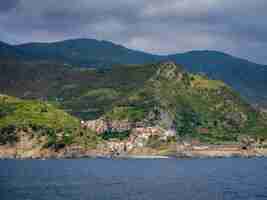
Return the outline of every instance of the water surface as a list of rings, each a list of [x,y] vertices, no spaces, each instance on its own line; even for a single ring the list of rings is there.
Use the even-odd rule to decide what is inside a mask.
[[[25,160],[21,161],[15,160],[4,160],[0,161],[0,200],[114,200],[190,200],[267,200],[267,158],[246,159],[236,158],[229,158],[227,159],[204,159],[182,160],[171,159],[153,160],[134,160],[83,159],[77,160]]]

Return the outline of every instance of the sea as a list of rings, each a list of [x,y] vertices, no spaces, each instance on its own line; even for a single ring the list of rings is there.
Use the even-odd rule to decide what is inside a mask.
[[[0,200],[267,200],[267,158],[223,158],[219,159],[118,159],[114,160],[110,159],[82,159],[42,160],[0,160]]]

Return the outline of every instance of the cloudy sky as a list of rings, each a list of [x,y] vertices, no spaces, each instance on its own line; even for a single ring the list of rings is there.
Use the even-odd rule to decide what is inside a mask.
[[[222,51],[260,63],[267,64],[267,0],[1,0],[0,7],[0,40],[11,43],[21,43],[33,41],[54,41],[72,38],[93,38],[103,40],[109,40],[126,46],[132,48],[159,54],[163,54],[178,53],[193,50],[200,50],[205,49]]]

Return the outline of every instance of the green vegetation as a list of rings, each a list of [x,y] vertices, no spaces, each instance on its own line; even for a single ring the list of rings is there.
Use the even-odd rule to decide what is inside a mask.
[[[152,148],[155,149],[162,150],[168,148],[169,145],[177,143],[176,142],[176,138],[174,137],[170,137],[166,140],[160,140],[159,136],[152,136],[148,138],[147,146]]]
[[[50,104],[38,101],[21,100],[10,96],[0,95],[0,144],[15,144],[19,139],[19,133],[23,131],[32,137],[38,138],[45,137],[47,141],[43,144],[43,148],[52,148],[56,150],[65,147],[66,145],[77,144],[85,147],[94,149],[103,140],[94,132],[80,127],[80,123],[78,119],[57,108]]]
[[[122,140],[127,139],[130,135],[130,131],[125,131],[121,132],[106,132],[102,134],[102,139],[105,140],[115,139]]]
[[[5,127],[1,129],[0,130],[0,145],[10,143],[8,144],[13,144],[17,142],[18,140],[18,138],[15,132],[16,131],[16,127],[12,125],[10,125]]]
[[[84,148],[91,149],[96,149],[98,144],[101,144],[103,141],[103,139],[93,131],[88,129],[79,129],[77,133],[76,134],[76,138],[74,139],[74,143],[83,146]]]
[[[29,125],[39,127],[46,127],[56,129],[60,129],[78,127],[79,121],[73,117],[61,110],[57,109],[53,106],[49,104],[43,102],[35,101],[26,101],[20,100],[13,102],[7,101],[1,104],[1,110],[2,116],[0,122],[0,127],[4,127],[9,125],[13,125],[17,127],[21,127]]]
[[[59,66],[67,68],[74,71],[76,67],[80,73],[83,73],[80,67],[91,68],[98,68],[100,72],[119,64],[126,66],[136,64],[145,64],[158,62],[166,60],[170,60],[185,66],[188,71],[195,73],[203,73],[207,75],[211,78],[220,79],[227,83],[244,97],[252,103],[256,103],[266,106],[267,92],[266,88],[267,82],[267,73],[266,66],[261,65],[220,52],[212,51],[192,51],[186,53],[162,56],[154,55],[143,52],[132,50],[108,41],[101,41],[90,39],[74,39],[70,40],[51,43],[32,43],[20,45],[10,45],[0,42],[0,59],[5,61],[3,67],[0,63],[0,78],[5,84],[4,90],[0,90],[0,92],[16,96],[20,96],[20,89],[16,92],[10,91],[10,87],[21,87],[21,85],[15,83],[22,80],[15,78],[16,76],[23,77],[28,81],[32,81],[34,85],[37,82],[41,89],[45,86],[44,81],[49,81],[51,77],[64,79],[67,87],[77,86],[78,89],[81,86],[69,82],[70,78],[75,82],[82,77],[75,72],[72,76],[68,74],[65,78],[65,72],[61,78],[57,73]],[[40,71],[28,71],[24,73],[30,63],[27,63],[25,69],[24,63],[19,62],[14,70],[1,71],[1,67],[6,68],[5,63],[13,60],[30,61],[34,63]],[[32,91],[32,84],[24,84],[24,90],[29,91],[29,96],[34,95],[36,93],[44,95],[47,91],[38,92],[37,90]],[[59,63],[52,69],[49,67],[43,67],[43,65],[53,65],[54,62]],[[42,72],[46,70],[52,72],[48,74]],[[41,79],[37,79],[39,74],[43,75]],[[12,79],[14,78],[13,84],[8,84]],[[37,78],[31,77],[34,73]],[[11,71],[13,76],[8,76]],[[88,114],[90,118],[94,115]],[[49,90],[51,93],[51,87]],[[83,114],[85,117],[87,114]]]
[[[148,79],[141,88],[131,91],[127,97],[114,104],[115,107],[105,115],[109,118],[117,120],[140,121],[144,122],[148,125],[153,125],[157,124],[166,128],[175,128],[177,132],[177,137],[182,138],[194,138],[203,142],[216,144],[221,143],[238,141],[238,135],[249,135],[250,137],[267,138],[267,125],[259,113],[255,110],[221,81],[213,80],[208,80],[205,76],[190,74],[185,72],[179,67],[169,62],[169,64],[158,65],[157,72]]]
[[[92,39],[76,39],[72,40],[68,40],[60,42],[52,43],[36,43],[21,45],[16,46],[17,51],[23,52],[25,54],[29,57],[34,60],[51,60],[64,63],[86,67],[95,66],[104,67],[108,67],[113,64],[139,64],[152,62],[159,59],[152,55],[139,51],[134,51],[108,41],[100,41]],[[25,60],[27,60],[27,57],[22,55]]]
[[[206,78],[208,77],[204,77],[198,74],[191,74],[190,76],[192,87],[193,87],[201,89],[218,89],[222,87],[225,87],[226,85],[225,86],[224,82],[217,80],[210,80]]]
[[[65,110],[69,113],[84,120],[91,119],[96,119],[112,109],[113,105],[127,98],[130,93],[138,89],[143,87],[144,83],[155,73],[156,65],[148,65],[144,66],[140,65],[122,66],[114,66],[112,70],[81,69],[77,68],[72,68],[57,64],[45,63],[22,63],[13,61],[7,62],[0,62],[0,91],[6,94],[28,99],[40,99],[45,100]],[[1,77],[4,73],[5,77]]]
[[[144,119],[146,115],[144,114],[146,114],[144,109],[139,107],[132,107],[126,106],[124,107],[116,107],[106,114],[105,116],[110,119],[115,120],[126,120],[132,122],[136,122],[140,121]]]
[[[50,146],[57,143],[57,136],[59,133],[63,135],[62,140],[63,144],[69,144],[72,140],[74,130],[79,127],[79,120],[73,117],[61,110],[57,109],[53,106],[49,104],[43,102],[35,101],[30,101],[20,100],[12,97],[1,95],[0,98],[0,114],[1,112],[0,121],[0,143],[11,143],[17,141],[17,134],[19,131],[30,132],[40,136],[46,135],[48,139],[47,146]]]
[[[91,132],[87,132],[80,128],[78,119],[68,114],[71,114],[84,120],[104,117],[113,120],[126,120],[130,122],[141,122],[148,126],[158,125],[167,129],[175,129],[179,138],[190,138],[213,144],[238,141],[239,136],[246,135],[259,138],[267,138],[267,126],[266,121],[259,112],[255,110],[228,86],[221,81],[207,79],[204,75],[186,73],[182,67],[169,63],[145,65],[115,66],[110,70],[76,69],[59,65],[45,64],[36,65],[29,63],[24,63],[22,68],[18,68],[16,63],[11,62],[0,67],[0,74],[5,72],[16,84],[11,86],[8,81],[0,80],[0,89],[5,92],[8,87],[8,93],[29,99],[42,99],[48,102],[29,100],[21,100],[10,97],[0,96],[0,128],[3,133],[0,141],[16,141],[17,137],[9,134],[19,129],[33,130],[37,135],[44,135],[48,138],[47,147],[53,147],[58,148],[62,146],[76,143],[92,147],[104,140],[115,138],[122,140],[129,136],[129,133],[106,133],[102,138]],[[27,73],[27,79],[20,76]]]
[[[253,103],[266,103],[267,96],[266,89],[266,69],[262,66],[218,52],[204,51],[166,56],[156,56],[128,49],[105,41],[87,40],[82,39],[46,44],[32,44],[12,46],[0,42],[0,92],[23,99],[0,95],[0,144],[13,144],[20,140],[21,132],[29,134],[33,138],[46,138],[44,148],[59,149],[68,145],[81,145],[87,148],[95,148],[105,140],[114,139],[123,140],[129,137],[130,132],[108,132],[100,136],[93,131],[82,129],[78,119],[88,120],[104,117],[110,120],[125,120],[133,123],[138,122],[146,126],[160,126],[167,129],[175,129],[177,133],[176,139],[192,139],[207,143],[214,144],[237,142],[243,137],[255,138],[262,140],[267,139],[267,115],[259,112],[246,103],[243,99],[222,81],[208,79],[206,76],[223,80]],[[150,138],[147,146],[164,151],[173,141],[164,142],[157,138]],[[131,64],[151,63],[167,58],[183,65],[191,72],[204,74],[202,75],[185,72],[181,66],[176,66],[172,63],[136,65]],[[90,69],[78,67],[97,67]]]

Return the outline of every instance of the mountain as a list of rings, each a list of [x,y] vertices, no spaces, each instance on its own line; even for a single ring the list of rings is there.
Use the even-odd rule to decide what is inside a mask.
[[[267,66],[256,64],[243,59],[237,58],[227,54],[219,52],[213,51],[193,51],[186,53],[182,54],[170,55],[169,59],[174,61],[185,66],[188,71],[195,73],[201,73],[205,74],[210,78],[222,80],[228,84],[241,94],[244,97],[251,102],[256,103],[266,104],[267,100],[267,92],[266,88],[267,82]]]
[[[6,59],[10,58],[13,59],[18,57],[21,56],[22,52],[20,52],[20,50],[15,47],[14,47],[10,45],[0,41],[0,57],[1,59],[5,58]]]
[[[17,99],[9,96],[0,95],[0,126],[2,141],[17,138],[12,133],[17,133],[21,130],[40,136],[47,136],[46,145],[63,145],[81,142],[80,126],[76,118],[57,108],[61,108],[82,119],[101,120],[108,123],[109,131],[100,133],[105,141],[113,138],[128,139],[137,126],[145,128],[154,127],[158,130],[174,131],[176,138],[187,139],[196,139],[205,143],[211,143],[238,142],[240,137],[267,138],[267,125],[263,115],[248,104],[226,84],[218,80],[210,80],[201,75],[188,73],[181,67],[169,61],[157,64],[130,66],[117,66],[108,71],[84,70],[73,69],[65,66],[56,66],[54,73],[45,73],[49,66],[42,65],[43,71],[35,70],[34,66],[22,65],[21,76],[25,76],[23,69],[30,75],[30,79],[24,80],[20,78],[11,80],[14,85],[11,93],[36,95],[43,101]],[[15,87],[20,84],[20,88]],[[129,124],[124,127],[124,123]]]
[[[105,110],[109,110],[113,102],[121,99],[130,91],[143,85],[145,81],[149,78],[154,71],[154,65],[147,65],[115,66],[111,69],[106,70],[88,69],[72,68],[68,66],[59,64],[28,62],[13,61],[5,62],[0,62],[0,92],[9,95],[29,99],[38,99],[47,100],[53,103],[58,104],[63,108],[67,110],[71,113],[84,119],[93,119],[102,115]]]
[[[5,83],[5,88],[10,87],[9,92],[19,96],[41,98],[41,100],[27,100],[5,95],[0,95],[0,158],[63,158],[88,156],[125,155],[143,155],[170,155],[222,156],[231,155],[266,155],[266,151],[262,151],[267,137],[267,117],[247,103],[225,83],[219,80],[210,80],[206,76],[187,72],[183,67],[172,62],[164,62],[156,64],[128,66],[115,66],[111,69],[107,70],[78,69],[63,65],[54,65],[43,63],[38,65],[29,63],[19,64],[10,62],[4,66],[9,70],[16,74],[16,78],[1,82],[0,86]],[[208,145],[208,150],[194,152],[194,144]],[[184,149],[189,142],[189,149]],[[214,151],[214,144],[218,145]],[[232,148],[229,152],[228,144]]]
[[[104,118],[112,121],[114,120],[134,122],[140,122],[144,124],[148,127],[161,127],[167,130],[175,130],[179,137],[183,137],[196,138],[202,142],[211,143],[230,141],[237,141],[239,136],[246,135],[263,137],[267,136],[267,125],[261,115],[248,104],[236,93],[228,86],[221,81],[208,79],[204,76],[189,73],[184,71],[183,67],[178,66],[171,62],[165,62],[154,66],[155,71],[150,78],[145,81],[142,86],[130,91],[125,97],[116,102],[114,100],[112,108],[104,114]]]
[[[14,46],[18,49],[25,52],[26,54],[31,55],[33,59],[42,60],[49,60],[49,61],[65,63],[73,65],[77,65],[81,67],[109,67],[114,64],[141,64],[145,63],[154,62],[158,60],[158,58],[150,54],[139,51],[131,50],[119,45],[106,41],[100,41],[92,39],[76,39],[72,40],[68,40],[59,42],[51,43],[31,43]]]
[[[69,40],[51,43],[31,43],[13,46],[1,43],[0,46],[4,46],[0,50],[0,59],[4,59],[8,56],[24,61],[28,61],[64,64],[77,67],[99,68],[97,69],[109,68],[115,65],[128,65],[153,63],[166,60],[170,60],[182,65],[190,72],[206,74],[209,78],[222,80],[231,86],[234,90],[238,92],[248,101],[253,104],[258,104],[262,106],[267,106],[267,92],[266,88],[267,82],[267,66],[261,65],[220,52],[214,51],[194,51],[181,54],[177,54],[164,56],[153,55],[148,53],[132,50],[116,44],[106,41],[101,41],[90,39],[72,39],[74,40]]]

